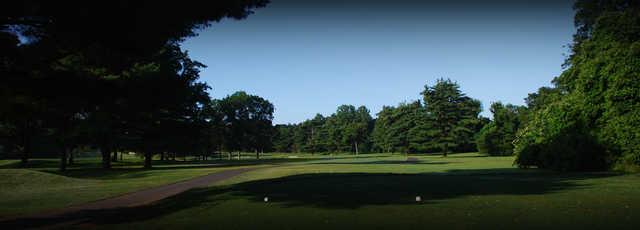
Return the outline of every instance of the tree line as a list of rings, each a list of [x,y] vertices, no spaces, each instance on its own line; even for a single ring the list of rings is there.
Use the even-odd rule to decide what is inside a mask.
[[[4,152],[20,152],[23,164],[27,164],[35,145],[47,142],[54,147],[60,158],[60,170],[65,170],[68,164],[73,162],[73,150],[81,146],[88,146],[100,150],[103,168],[110,168],[116,152],[133,151],[145,156],[144,167],[151,167],[151,158],[155,155],[195,154],[208,152],[221,147],[232,150],[263,149],[264,141],[261,127],[270,125],[273,107],[268,101],[240,92],[221,100],[212,100],[207,93],[209,86],[199,81],[199,71],[204,65],[190,58],[187,52],[181,49],[180,44],[185,38],[197,35],[196,31],[224,18],[243,19],[252,13],[252,9],[265,6],[268,1],[258,0],[200,2],[187,0],[179,3],[150,1],[93,1],[89,3],[74,1],[57,2],[45,1],[23,1],[7,3],[1,8],[0,35],[0,135]],[[226,136],[241,137],[246,141],[240,143],[226,141]],[[252,127],[252,132],[240,131],[237,127]]]
[[[432,86],[426,86],[422,94],[424,100],[402,103],[397,106],[384,106],[375,119],[370,116],[370,111],[364,106],[357,107],[350,105],[341,105],[335,113],[327,117],[318,114],[313,118],[297,124],[277,125],[274,140],[274,150],[282,152],[351,152],[357,154],[361,152],[408,153],[443,152],[445,155],[450,152],[463,152],[476,151],[474,136],[489,120],[480,116],[481,106],[479,101],[471,98],[462,93],[458,84],[448,79],[440,79]]]

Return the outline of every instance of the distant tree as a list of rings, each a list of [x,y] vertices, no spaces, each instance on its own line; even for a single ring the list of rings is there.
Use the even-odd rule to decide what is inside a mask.
[[[224,143],[225,149],[231,152],[246,150],[256,152],[265,147],[266,142],[272,133],[272,123],[274,108],[270,102],[260,97],[248,94],[244,92],[240,91],[226,97],[220,100],[220,109],[223,116],[223,123],[225,127],[225,134]]]
[[[337,110],[336,113],[332,115],[331,119],[335,121],[333,127],[329,126],[332,130],[332,137],[339,151],[353,152],[357,154],[359,153],[358,145],[363,143],[368,140],[368,136],[370,132],[370,122],[372,119],[367,108],[363,106],[356,109],[356,107],[351,105],[340,105]]]
[[[505,105],[499,102],[495,102],[491,106],[490,110],[493,115],[493,120],[484,126],[478,134],[476,138],[477,147],[480,152],[492,155],[512,155],[514,148],[513,142],[516,137],[517,131],[526,124],[527,108],[523,106],[517,106],[509,104]]]
[[[221,154],[223,148],[225,137],[225,133],[224,114],[220,106],[220,100],[212,100],[205,109],[204,112],[206,115],[205,122],[207,123],[204,138],[206,138],[205,145],[207,146],[208,152],[212,152],[217,151]]]
[[[249,124],[250,125],[248,130],[251,143],[250,146],[256,153],[256,158],[259,158],[260,154],[266,149],[270,148],[274,131],[272,127],[273,114],[275,109],[273,105],[266,99],[256,96],[251,96],[251,101],[249,105],[251,114]]]
[[[454,137],[455,144],[453,150],[457,152],[473,152],[477,151],[475,139],[476,135],[488,121],[479,116],[481,109],[481,102],[475,99],[467,97],[463,97],[462,101],[461,109],[462,117],[454,131],[455,139]]]
[[[468,104],[472,99],[464,95],[460,90],[458,84],[450,80],[439,79],[433,87],[425,86],[425,90],[422,92],[426,109],[429,115],[434,121],[434,125],[437,129],[439,133],[435,136],[435,140],[441,147],[442,152],[445,158],[451,148],[456,147],[456,134],[460,133],[461,125],[462,121],[469,118],[469,113]]]
[[[411,140],[410,131],[415,128],[417,123],[419,122],[418,119],[424,119],[424,117],[418,117],[421,115],[417,114],[421,106],[419,101],[415,101],[410,103],[402,103],[397,106],[392,115],[393,122],[390,127],[388,133],[390,145],[393,149],[394,153],[395,152],[407,153],[412,152],[410,140]]]
[[[360,106],[355,112],[354,116],[352,120],[348,121],[344,128],[345,138],[349,143],[353,143],[353,147],[356,155],[360,154],[359,153],[359,144],[361,145],[367,141],[370,133],[370,123],[372,119],[369,111],[365,106]]]
[[[378,113],[374,123],[374,128],[371,135],[374,147],[378,151],[388,153],[392,152],[391,138],[390,133],[390,128],[394,121],[392,118],[395,108],[391,106],[383,106],[382,110]]]
[[[438,132],[434,127],[433,120],[426,111],[426,108],[422,105],[420,101],[415,101],[411,107],[413,112],[409,114],[412,118],[413,121],[407,135],[408,147],[407,145],[408,152],[415,153],[435,152],[439,150],[438,144],[435,141],[435,137]]]
[[[326,122],[326,118],[320,114],[316,114],[316,115],[313,119],[309,121],[310,129],[308,129],[309,133],[309,138],[307,142],[309,147],[310,152],[313,153],[324,151],[325,147],[322,140],[324,136],[323,135],[323,128]],[[303,129],[302,124],[299,128]]]
[[[312,119],[306,120],[296,126],[293,137],[295,142],[296,151],[303,152],[307,152],[314,153],[323,151],[325,144],[322,139],[321,135],[324,127],[326,118],[320,114],[318,114]]]
[[[273,150],[277,152],[285,152],[287,153],[296,151],[294,148],[294,133],[297,125],[286,124],[288,125],[275,125],[275,134],[273,138]]]

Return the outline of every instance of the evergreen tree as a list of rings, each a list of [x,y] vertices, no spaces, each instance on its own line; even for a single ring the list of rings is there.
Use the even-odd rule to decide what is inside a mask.
[[[458,84],[450,80],[439,79],[433,87],[426,86],[422,94],[424,98],[425,107],[428,114],[434,121],[434,127],[439,131],[435,137],[435,141],[440,147],[444,156],[446,157],[451,148],[457,147],[460,143],[455,140],[462,134],[467,132],[466,128],[460,124],[463,120],[472,118],[471,114],[476,112],[469,109],[471,98],[465,96],[460,90]]]

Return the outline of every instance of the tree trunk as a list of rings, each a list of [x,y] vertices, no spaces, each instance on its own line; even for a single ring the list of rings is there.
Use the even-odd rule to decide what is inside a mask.
[[[165,161],[165,154],[163,151],[161,154],[161,159],[159,160],[164,161]]]
[[[74,160],[74,154],[73,152],[69,152],[68,157],[68,165],[73,165],[75,163]]]
[[[99,150],[101,150],[102,158],[102,168],[105,169],[110,169],[111,167],[111,149],[108,147],[103,147]]]
[[[241,155],[240,150],[237,154],[237,160],[240,160],[241,159]]]
[[[123,160],[124,151],[121,151],[120,154],[120,161],[124,161]]]
[[[60,154],[60,161],[59,170],[63,172],[64,171],[66,171],[67,165],[67,151],[66,147],[63,147]]]
[[[355,154],[358,155],[359,154],[358,149],[358,143],[356,140],[355,145]]]
[[[21,157],[21,166],[25,167],[28,163],[28,160],[31,154],[31,146],[33,129],[30,121],[27,119],[28,120],[24,120],[21,133],[22,135],[23,153]]]
[[[22,167],[26,167],[28,163],[29,154],[25,151],[24,151],[21,157],[21,165]]]
[[[229,152],[228,155],[228,160],[231,160],[232,158],[231,154],[233,153]]]
[[[447,157],[448,147],[448,143],[445,143],[443,149],[443,157]]]
[[[114,148],[112,159],[112,162],[117,162],[118,160],[118,153],[117,148]]]
[[[150,153],[148,152],[144,154],[144,168],[147,169],[148,169],[152,168],[152,156],[154,156]]]
[[[30,139],[31,139],[28,134],[24,134],[23,141],[23,153],[21,157],[21,166],[26,167],[28,163],[28,160],[31,154],[31,143]]]
[[[256,159],[260,159],[260,152],[259,154],[258,149],[255,150],[256,155]]]

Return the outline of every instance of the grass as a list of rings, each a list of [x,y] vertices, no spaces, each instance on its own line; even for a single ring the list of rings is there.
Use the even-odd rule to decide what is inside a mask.
[[[57,171],[58,159],[32,159],[27,168],[20,168],[18,160],[0,160],[0,216],[12,216],[31,213],[78,204],[101,199],[156,186],[173,183],[224,170],[241,167],[247,167],[258,164],[273,164],[286,161],[281,158],[270,158],[259,161],[250,159],[227,161],[219,161],[211,160],[207,161],[167,162],[155,162],[154,169],[150,170],[141,169],[141,159],[130,155],[122,162],[114,163],[114,168],[110,170],[101,170],[99,158],[76,158],[77,162],[65,172],[61,173]]]
[[[318,156],[298,155],[301,160],[289,162],[280,166],[252,171],[208,188],[195,189],[148,206],[83,213],[67,218],[83,220],[76,226],[116,229],[144,228],[161,229],[205,228],[240,229],[469,229],[542,229],[635,229],[640,223],[640,175],[607,173],[558,173],[535,169],[517,169],[512,165],[513,157],[486,157],[476,154],[456,154],[446,158],[438,156],[411,156],[418,158],[418,162],[407,162],[405,156],[375,154],[356,157],[352,155]],[[63,220],[50,220],[43,222],[24,220],[8,224],[37,227]],[[422,202],[415,202],[415,196],[421,196]],[[269,197],[269,202],[264,202],[264,197]]]

